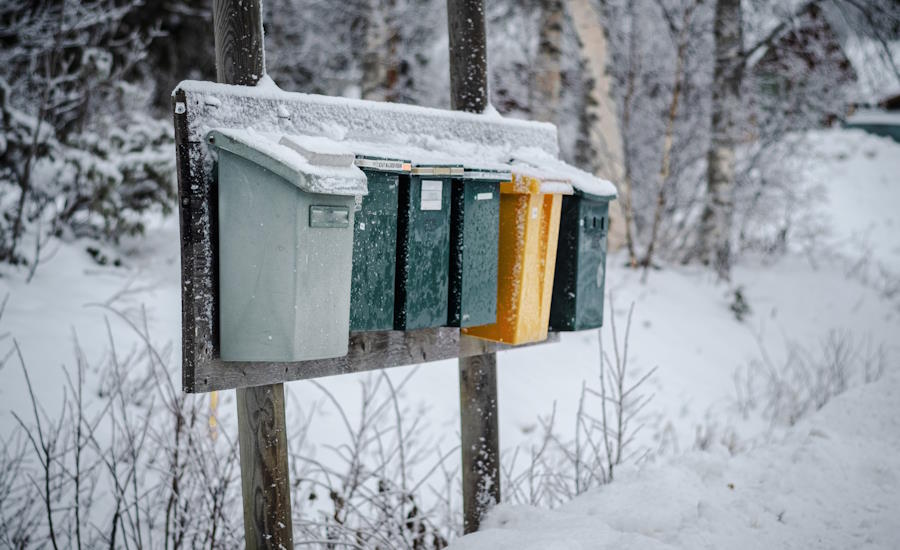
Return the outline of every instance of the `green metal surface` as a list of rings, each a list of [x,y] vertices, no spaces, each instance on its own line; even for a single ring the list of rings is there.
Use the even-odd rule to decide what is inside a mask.
[[[355,217],[351,298],[350,331],[392,330],[394,322],[394,302],[397,237],[399,174],[366,169],[369,193],[362,198],[361,206]]]
[[[397,271],[395,291],[394,326],[395,330],[410,330],[442,326],[447,323],[450,222],[451,177],[447,176],[413,175],[408,177],[409,184],[404,185],[405,176],[401,177],[396,251]],[[426,191],[423,196],[423,183]]]
[[[448,315],[447,325],[458,327],[476,326],[495,323],[497,310],[498,245],[499,237],[499,210],[500,204],[499,181],[454,180],[452,191],[452,201],[450,245],[450,265]]]
[[[563,198],[550,319],[550,329],[554,331],[576,331],[597,328],[602,326],[605,283],[605,268],[607,249],[607,237],[609,221],[607,199],[596,199],[577,194]]]

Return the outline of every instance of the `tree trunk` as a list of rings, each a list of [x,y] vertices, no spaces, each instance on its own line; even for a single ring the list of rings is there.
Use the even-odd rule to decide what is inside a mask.
[[[711,139],[707,157],[707,189],[706,204],[700,220],[696,254],[704,264],[712,265],[721,279],[729,280],[732,259],[731,242],[734,202],[735,180],[736,110],[740,107],[743,72],[742,53],[742,13],[740,0],[717,0],[715,9],[714,30],[714,51],[715,57],[711,122]]]
[[[561,58],[564,11],[562,0],[541,0],[541,24],[539,34],[539,44],[536,65],[535,83],[532,89],[531,108],[534,119],[546,122],[556,123],[558,114],[561,86],[560,58]]]
[[[663,145],[657,197],[650,237],[644,258],[641,263],[645,267],[641,282],[646,282],[650,267],[652,267],[653,257],[659,237],[659,233],[666,202],[666,186],[671,170],[671,154],[673,142],[675,123],[677,119],[680,98],[684,84],[687,49],[693,11],[698,2],[687,5],[685,9],[681,26],[677,33],[676,56],[676,63],[672,95],[667,114]]]
[[[623,179],[623,146],[615,103],[610,96],[611,80],[607,72],[607,62],[608,50],[602,14],[595,9],[590,0],[567,0],[567,6],[578,37],[584,66],[590,85],[583,118],[589,122],[586,132],[592,171],[599,176],[621,185]],[[610,228],[608,236],[609,249],[616,250],[625,244],[625,224],[618,200],[610,203]]]
[[[393,101],[397,100],[400,71],[399,60],[400,31],[397,27],[396,4],[395,0],[366,0],[364,18],[365,24],[365,49],[362,62],[361,98],[382,101]]]

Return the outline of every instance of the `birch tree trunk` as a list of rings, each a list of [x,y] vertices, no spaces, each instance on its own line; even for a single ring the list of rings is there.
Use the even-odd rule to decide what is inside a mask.
[[[530,101],[533,117],[537,120],[553,123],[557,123],[561,86],[561,76],[560,63],[562,44],[561,45],[564,16],[564,8],[562,0],[541,0],[541,24],[539,34],[539,44],[536,65],[535,86],[531,88],[532,96]]]
[[[607,71],[608,48],[602,14],[593,6],[591,0],[567,0],[567,6],[579,40],[581,54],[590,84],[589,98],[586,104],[584,116],[589,122],[587,136],[593,159],[592,167],[595,174],[621,185],[623,181],[624,167],[623,144],[615,104],[610,95],[611,87],[611,79]],[[619,201],[612,201],[610,205],[610,230],[608,236],[609,249],[615,250],[621,248],[625,242],[625,225]]]
[[[365,33],[365,50],[362,63],[361,94],[362,99],[382,101],[392,101],[396,100],[399,77],[399,61],[398,48],[401,38],[397,23],[396,4],[395,0],[366,0],[364,9]]]
[[[386,72],[385,45],[387,41],[387,30],[384,15],[381,8],[381,0],[367,0],[364,9],[363,20],[365,24],[365,51],[362,57],[361,95],[362,99],[384,100],[384,83],[386,79]]]
[[[740,107],[741,96],[740,92],[743,75],[742,13],[740,0],[717,0],[715,8],[714,31],[714,53],[715,57],[711,119],[711,139],[707,157],[707,190],[706,203],[700,220],[696,254],[705,264],[712,265],[721,279],[729,280],[732,260],[731,239],[733,220],[735,181],[736,110]]]

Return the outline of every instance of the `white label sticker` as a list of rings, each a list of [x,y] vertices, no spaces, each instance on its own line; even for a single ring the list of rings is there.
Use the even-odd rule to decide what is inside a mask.
[[[532,209],[531,216],[532,219],[537,219],[538,217],[538,209],[537,207],[533,207]]]
[[[421,185],[421,201],[420,210],[441,210],[442,206],[442,197],[443,181],[439,180],[422,180]]]
[[[355,161],[357,167],[373,168],[374,169],[388,171],[404,171],[408,172],[410,169],[410,164],[397,160],[377,159],[361,158],[357,157]]]
[[[482,193],[478,193],[475,198],[476,201],[486,200],[490,200],[494,197],[492,192],[484,192]]]

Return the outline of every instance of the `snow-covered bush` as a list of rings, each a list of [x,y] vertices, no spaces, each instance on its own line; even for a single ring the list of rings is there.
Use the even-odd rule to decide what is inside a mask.
[[[761,357],[735,373],[735,386],[738,392],[735,404],[746,417],[751,411],[759,410],[765,418],[774,425],[793,425],[808,414],[820,409],[834,397],[857,385],[877,381],[885,373],[887,353],[883,345],[877,345],[869,338],[861,338],[846,330],[832,330],[821,340],[817,349],[810,349],[796,342],[788,342],[785,356],[780,360],[773,358],[761,343]]]
[[[645,390],[647,383],[656,373],[656,366],[640,373],[629,361],[629,343],[634,304],[628,310],[625,331],[620,340],[615,318],[614,301],[610,295],[609,320],[613,338],[611,356],[604,348],[601,340],[598,387],[582,384],[576,416],[574,437],[561,437],[555,407],[549,416],[538,419],[541,428],[537,442],[525,455],[520,447],[506,454],[502,463],[504,501],[538,506],[555,507],[593,488],[613,482],[616,470],[623,465],[640,463],[652,450],[638,443],[635,437],[644,427],[643,413],[654,396]]]
[[[170,124],[148,118],[149,92],[126,81],[144,55],[156,31],[135,29],[127,20],[142,3],[135,0],[82,0],[62,2],[0,4],[0,34],[5,42],[0,54],[0,251],[0,262],[39,264],[42,246],[49,237],[89,237],[114,241],[121,236],[140,232],[143,228],[139,215],[154,207],[169,212],[174,194],[173,138]]]

